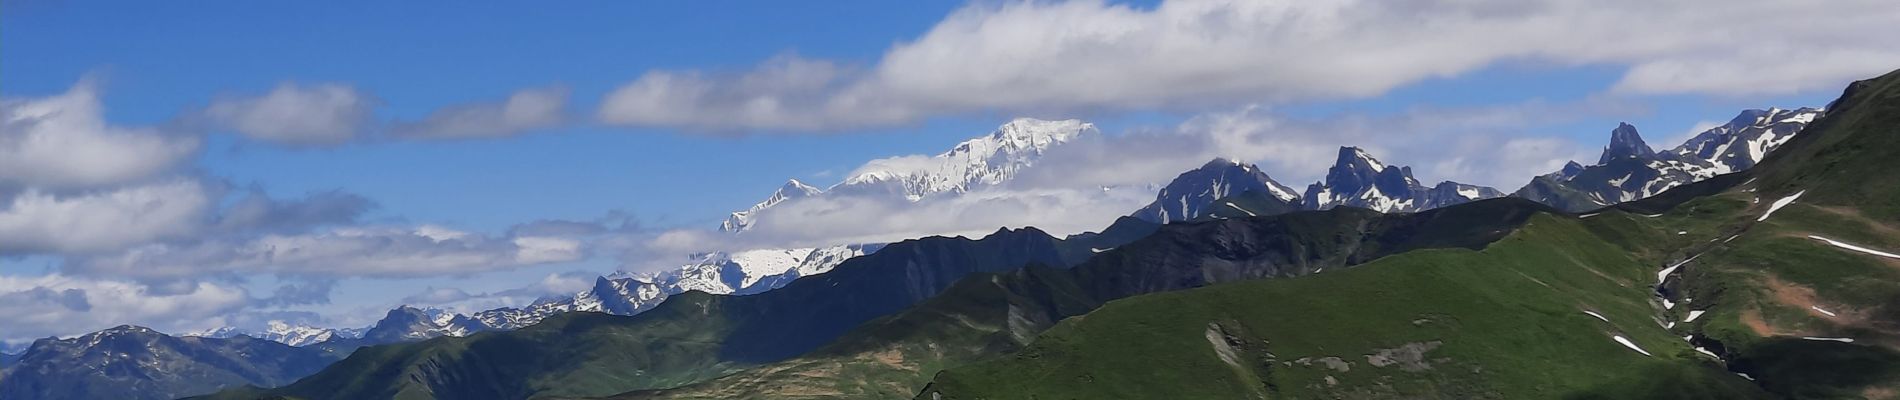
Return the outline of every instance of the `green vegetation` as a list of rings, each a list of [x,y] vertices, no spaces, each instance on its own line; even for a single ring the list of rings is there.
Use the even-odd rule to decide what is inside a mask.
[[[1421,250],[1387,257],[1353,270],[1296,279],[1243,282],[1118,300],[1097,311],[1062,322],[1015,355],[940,373],[920,398],[1203,398],[1336,397],[1361,398],[1894,398],[1900,393],[1900,261],[1833,246],[1808,236],[1817,235],[1890,252],[1900,251],[1900,180],[1878,178],[1896,169],[1900,115],[1900,73],[1855,84],[1824,118],[1751,172],[1721,177],[1569,220],[1553,216],[1538,217],[1530,226],[1483,250]],[[1666,301],[1654,298],[1658,269],[1682,264],[1665,287]],[[1757,222],[1775,200],[1800,192],[1806,194],[1765,221]],[[1606,339],[1622,334],[1655,355],[1647,358]],[[1374,361],[1389,354],[1416,354],[1414,367]],[[1595,309],[1612,321],[1606,324],[1574,310]]]
[[[1595,236],[1578,221],[1548,215],[1537,217],[1524,229],[1482,250],[1447,249],[1414,251],[1381,259],[1357,268],[1296,279],[1251,281],[1118,300],[1084,317],[1063,321],[1014,357],[942,373],[927,393],[953,398],[1222,398],[1351,397],[1543,398],[1591,395],[1612,396],[1634,387],[1672,387],[1684,394],[1714,398],[1745,398],[1759,396],[1745,380],[1726,372],[1654,322],[1648,284],[1654,281],[1653,265]],[[1611,340],[1620,334],[1656,356],[1648,358]],[[1606,323],[1583,312],[1594,311],[1610,319]]]

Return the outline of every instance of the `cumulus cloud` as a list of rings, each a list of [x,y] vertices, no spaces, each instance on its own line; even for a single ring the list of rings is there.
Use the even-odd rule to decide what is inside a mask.
[[[71,195],[61,195],[30,188],[0,203],[0,255],[30,253],[81,253],[107,251],[159,240],[185,237],[198,232],[214,200],[205,187],[195,180],[178,179],[149,184]]]
[[[244,309],[251,298],[241,288],[206,282],[195,283],[185,290],[162,292],[135,282],[111,279],[91,279],[58,274],[38,276],[18,276],[0,275],[0,320],[8,321],[7,329],[0,331],[0,341],[17,342],[50,336],[89,332],[124,324],[134,324],[177,332],[187,329],[201,329],[222,324],[228,315]]]
[[[517,288],[485,293],[470,293],[459,288],[435,287],[427,288],[419,293],[406,297],[402,301],[406,304],[441,309],[453,312],[467,313],[505,307],[521,307],[543,298],[559,296],[569,296],[591,288],[599,274],[583,271],[573,271],[560,273],[550,273],[539,280]]]
[[[616,124],[668,126],[713,130],[789,128],[812,130],[840,124],[880,123],[897,121],[889,116],[861,114],[859,110],[845,107],[827,108],[817,106],[829,100],[853,72],[829,61],[807,59],[794,55],[782,55],[769,60],[754,70],[741,73],[688,71],[651,71],[609,93],[600,106],[597,116],[603,121]]]
[[[342,144],[357,136],[369,123],[374,100],[350,86],[332,83],[309,85],[286,82],[261,95],[229,97],[212,102],[203,112],[203,116],[219,127],[232,130],[246,136],[289,145],[325,146]]]
[[[466,104],[448,107],[435,111],[421,121],[398,123],[391,133],[399,137],[451,139],[507,136],[525,131],[550,127],[564,122],[569,91],[566,87],[550,87],[523,89],[512,94],[502,102]]]
[[[259,190],[251,190],[247,195],[235,201],[220,212],[214,227],[223,232],[298,232],[317,226],[353,223],[361,215],[376,207],[375,203],[369,199],[355,194],[335,190],[313,193],[298,199],[274,199]]]
[[[61,269],[73,274],[155,280],[254,274],[320,278],[355,277],[390,278],[472,274],[529,265],[579,260],[585,256],[584,242],[577,238],[542,236],[497,237],[429,225],[410,227],[346,226],[299,234],[267,234],[254,237],[216,238],[187,243],[146,245],[115,253],[69,258]]]
[[[275,289],[270,297],[260,299],[254,304],[259,306],[276,307],[317,304],[328,304],[330,300],[330,294],[337,285],[337,280],[324,279],[301,283],[295,283],[282,285]]]
[[[1011,113],[1166,108],[1370,97],[1425,79],[1454,76],[1503,63],[1564,66],[1609,65],[1626,69],[1610,92],[1640,94],[1692,93],[1720,95],[1767,94],[1839,87],[1847,81],[1886,72],[1900,62],[1900,51],[1885,38],[1900,36],[1900,9],[1883,0],[1853,0],[1829,3],[1827,7],[1771,0],[1654,2],[1626,0],[1588,2],[1497,0],[1422,3],[1355,0],[1303,1],[1167,1],[1147,7],[1086,1],[979,3],[953,13],[915,40],[894,45],[870,68],[845,68],[831,61],[779,56],[748,72],[652,71],[610,94],[599,110],[599,119],[608,123],[720,130],[824,130],[907,123],[932,116],[994,111]]]
[[[1388,114],[1348,113],[1308,117],[1290,117],[1264,107],[1253,106],[1198,115],[1172,128],[1137,131],[1056,148],[1011,184],[1022,187],[1108,186],[1162,183],[1217,156],[1257,163],[1273,178],[1297,189],[1322,178],[1333,163],[1339,146],[1360,146],[1389,164],[1413,166],[1417,177],[1429,185],[1443,179],[1496,187],[1508,192],[1527,182],[1530,177],[1560,168],[1567,160],[1591,158],[1598,143],[1578,143],[1563,131],[1543,131],[1547,126],[1645,112],[1624,102],[1596,98],[1573,102],[1554,103],[1540,101],[1477,107],[1419,107]]]
[[[41,98],[0,100],[0,191],[9,186],[27,186],[51,189],[89,188],[125,184],[164,174],[195,153],[199,147],[199,140],[194,137],[163,133],[154,128],[113,126],[105,122],[96,84],[92,81],[82,81],[63,94]]]

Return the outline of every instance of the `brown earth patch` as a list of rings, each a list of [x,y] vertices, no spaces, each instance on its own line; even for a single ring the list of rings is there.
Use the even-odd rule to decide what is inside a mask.
[[[1763,319],[1759,310],[1751,308],[1743,312],[1740,318],[1742,323],[1758,336],[1766,337],[1775,335],[1775,330]]]
[[[895,368],[904,369],[908,369],[904,364],[905,358],[903,354],[895,348],[883,351],[872,354],[874,360],[878,362]]]
[[[1860,213],[1859,210],[1845,207],[1833,206],[1811,206],[1811,208],[1857,221],[1862,222],[1871,229],[1890,237],[1900,236],[1900,229],[1867,217]]]
[[[1872,400],[1881,400],[1900,399],[1900,390],[1893,387],[1871,387],[1863,389],[1862,393],[1863,397]]]

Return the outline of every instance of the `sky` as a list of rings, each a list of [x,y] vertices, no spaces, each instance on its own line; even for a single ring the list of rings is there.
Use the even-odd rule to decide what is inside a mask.
[[[1845,0],[1818,4],[1772,1],[1370,1],[950,2],[833,1],[795,6],[757,1],[486,3],[344,1],[319,3],[212,1],[190,3],[27,0],[6,2],[0,21],[0,290],[0,343],[79,334],[130,322],[176,332],[283,319],[328,326],[364,326],[397,304],[438,305],[452,299],[500,306],[583,289],[602,273],[654,271],[684,263],[693,252],[982,231],[999,220],[1077,232],[1139,207],[1145,193],[1105,200],[1072,194],[1099,187],[1146,187],[1221,155],[1255,163],[1296,189],[1321,177],[1339,145],[1362,146],[1389,163],[1413,166],[1422,181],[1454,180],[1511,190],[1569,160],[1591,161],[1618,122],[1634,123],[1656,147],[1669,147],[1748,108],[1824,106],[1849,82],[1900,68],[1900,9],[1883,0]],[[939,153],[1017,117],[1087,120],[1103,135],[1050,154],[1015,186],[992,196],[1011,200],[996,220],[929,222],[847,238],[824,232],[765,240],[728,240],[711,231],[728,213],[757,203],[790,177],[827,187],[875,159]],[[945,201],[880,211],[896,216],[999,203]]]

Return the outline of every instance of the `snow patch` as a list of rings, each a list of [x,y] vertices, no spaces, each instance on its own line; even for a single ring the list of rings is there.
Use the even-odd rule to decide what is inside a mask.
[[[1697,319],[1704,314],[1705,314],[1705,310],[1692,310],[1684,320],[1685,323],[1692,322]]]
[[[1582,312],[1601,320],[1605,322],[1610,322],[1607,318],[1600,314],[1593,311],[1586,310]]]
[[[1817,306],[1811,306],[1810,308],[1815,311],[1819,312],[1826,315],[1830,317],[1836,317],[1837,315],[1836,313],[1823,309]]]
[[[1774,213],[1780,209],[1790,204],[1804,194],[1806,190],[1804,190],[1778,200],[1771,204],[1770,209],[1757,219],[1758,222],[1764,221],[1770,217]]]
[[[1853,343],[1855,340],[1851,338],[1842,338],[1820,337],[1801,337],[1805,340],[1818,341],[1832,341],[1846,343]]]
[[[1654,357],[1653,355],[1639,347],[1628,339],[1620,335],[1618,336],[1613,336],[1613,340],[1629,348],[1646,356]]]
[[[1680,267],[1692,261],[1701,255],[1699,254],[1696,255],[1677,263],[1658,272],[1658,284],[1661,284],[1665,282],[1669,274],[1670,274]]]
[[[1837,247],[1867,254],[1891,258],[1900,259],[1900,254],[1890,253],[1859,246],[1814,235],[1809,235],[1810,238],[1822,241]]]
[[[1698,352],[1709,356],[1713,358],[1720,359],[1721,357],[1710,351],[1702,347],[1695,347],[1694,350]]]

